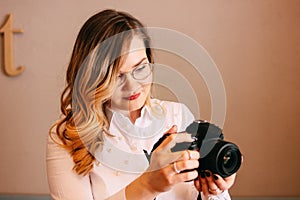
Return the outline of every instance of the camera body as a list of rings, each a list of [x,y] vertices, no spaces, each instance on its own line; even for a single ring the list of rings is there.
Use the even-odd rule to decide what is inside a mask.
[[[178,143],[170,150],[173,152],[187,150],[196,150],[200,152],[199,166],[198,171],[199,172],[207,170],[211,171],[213,174],[217,174],[224,178],[229,176],[237,172],[240,167],[242,159],[241,153],[237,145],[233,143],[224,140],[224,136],[221,129],[215,125],[203,120],[195,120],[186,128],[186,132],[192,135],[194,142],[186,142]],[[152,151],[158,147],[161,142],[170,134],[165,134],[154,146]]]

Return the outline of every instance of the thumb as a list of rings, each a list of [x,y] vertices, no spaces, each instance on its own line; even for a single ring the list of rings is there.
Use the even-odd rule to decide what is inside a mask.
[[[177,125],[173,125],[169,130],[165,132],[165,134],[170,133],[176,133],[178,129]]]

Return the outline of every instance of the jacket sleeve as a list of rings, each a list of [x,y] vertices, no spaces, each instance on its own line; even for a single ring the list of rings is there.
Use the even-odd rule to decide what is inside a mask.
[[[93,197],[90,182],[89,176],[81,176],[76,173],[73,169],[74,164],[72,159],[68,152],[63,148],[57,144],[48,136],[47,147],[46,161],[47,169],[47,175],[50,193],[53,200],[73,200],[80,199],[93,200]]]
[[[52,141],[53,140],[48,136],[47,147],[46,161],[47,169],[47,175],[50,194],[53,200],[101,200],[105,199],[110,200],[126,200],[125,195],[125,188],[111,196],[107,198],[107,191],[105,186],[96,188],[92,186],[92,180],[90,175],[83,176],[76,173],[73,169],[74,164],[72,159],[68,152],[63,148],[59,145]]]

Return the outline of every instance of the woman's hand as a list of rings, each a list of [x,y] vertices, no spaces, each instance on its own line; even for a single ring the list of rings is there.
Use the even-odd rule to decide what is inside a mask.
[[[198,168],[199,164],[198,160],[200,155],[198,151],[192,151],[188,150],[175,152],[171,152],[171,148],[177,144],[175,143],[188,142],[192,142],[193,140],[190,134],[184,133],[175,133],[178,127],[174,126],[166,133],[173,133],[166,138],[152,153],[149,167],[147,171],[141,176],[143,184],[151,191],[159,193],[164,192],[169,190],[178,183],[193,180],[198,177],[198,173],[196,169]],[[183,171],[188,170],[190,171]]]
[[[194,184],[198,191],[203,193],[204,196],[207,196],[211,194],[213,195],[217,195],[230,188],[233,184],[235,180],[236,174],[236,173],[228,177],[224,178],[216,174],[213,174],[209,171],[204,171],[206,172],[201,172],[199,177],[195,180],[194,179]]]

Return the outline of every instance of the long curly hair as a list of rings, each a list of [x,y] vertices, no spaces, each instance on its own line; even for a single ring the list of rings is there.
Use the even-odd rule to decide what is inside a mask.
[[[128,50],[132,38],[136,35],[143,39],[145,46],[147,55],[149,62],[153,63],[152,51],[150,48],[150,39],[142,23],[128,13],[109,9],[100,12],[89,18],[82,27],[77,37],[67,71],[66,76],[66,86],[61,96],[61,108],[62,116],[59,121],[52,126],[49,132],[51,138],[64,147],[70,154],[74,162],[74,169],[78,175],[85,175],[89,173],[93,167],[95,160],[94,153],[102,142],[102,134],[108,134],[109,124],[108,117],[105,111],[105,106],[109,101],[114,90],[116,78],[124,58],[124,51]],[[61,142],[57,142],[51,133],[51,129],[55,129],[56,134]]]

